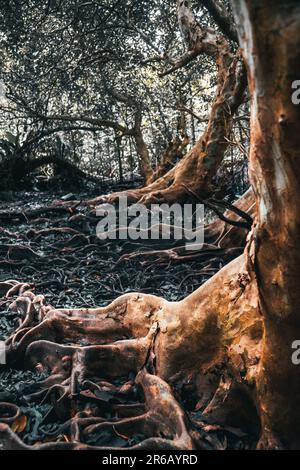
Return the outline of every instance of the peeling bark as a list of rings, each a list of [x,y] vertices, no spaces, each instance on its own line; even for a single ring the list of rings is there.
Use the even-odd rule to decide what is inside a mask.
[[[300,368],[292,364],[291,355],[291,343],[300,337],[299,297],[300,255],[298,247],[300,232],[300,217],[299,213],[300,193],[300,174],[299,169],[300,147],[300,108],[292,103],[292,83],[300,76],[300,6],[298,1],[253,1],[242,0],[233,2],[242,46],[248,69],[248,77],[252,100],[251,129],[250,176],[253,185],[258,207],[257,222],[248,247],[250,266],[255,272],[258,280],[260,305],[264,320],[265,330],[264,348],[258,381],[258,388],[263,428],[261,447],[273,448],[282,445],[292,448],[300,448],[299,422],[300,418],[300,406],[298,398],[300,391]]]

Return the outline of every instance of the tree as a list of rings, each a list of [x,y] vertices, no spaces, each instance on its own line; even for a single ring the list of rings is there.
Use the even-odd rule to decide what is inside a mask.
[[[109,135],[113,147],[116,139],[122,138],[123,153],[134,159],[134,167],[138,164],[140,172],[146,179],[151,176],[154,161],[175,136],[171,124],[178,113],[172,107],[174,90],[183,79],[179,76],[161,87],[158,96],[156,84],[158,80],[155,68],[162,60],[163,53],[174,34],[174,5],[167,3],[165,7],[157,6],[155,2],[141,2],[131,5],[123,0],[116,5],[110,0],[90,6],[71,0],[64,2],[50,2],[42,7],[38,1],[13,1],[5,5],[0,16],[2,34],[1,38],[2,54],[1,79],[5,86],[5,99],[1,104],[1,118],[3,129],[13,131],[17,128],[26,137],[26,133],[35,134],[35,145],[17,157],[20,161],[42,156],[43,152],[38,141],[39,133],[43,135],[42,139],[52,146],[51,136],[57,132],[64,133],[65,140],[72,146],[71,136],[77,131],[69,129],[76,124],[88,140],[102,146],[101,156],[90,155],[89,148],[85,148],[85,161],[90,158],[95,176],[102,176],[102,160],[112,160],[105,150],[104,142]],[[128,160],[124,160],[121,166],[128,172]],[[3,167],[7,167],[10,157],[6,155]],[[164,23],[158,42],[155,29],[161,30]],[[148,121],[151,126],[151,133],[145,128]],[[80,170],[86,170],[81,161]],[[163,108],[168,102],[168,110]],[[9,185],[8,179],[2,183]],[[91,120],[98,124],[91,125]]]
[[[40,297],[26,293],[17,300],[26,304],[27,312],[36,309],[39,313],[39,323],[27,325],[8,340],[9,359],[13,364],[26,358],[29,367],[39,362],[41,368],[49,368],[52,374],[45,384],[59,388],[61,398],[76,397],[81,385],[100,371],[110,380],[130,372],[136,375],[136,383],[142,386],[145,397],[145,413],[133,408],[135,415],[111,422],[101,418],[73,417],[68,425],[76,429],[76,438],[74,442],[40,444],[35,448],[46,449],[70,448],[75,449],[90,448],[83,439],[93,432],[113,428],[120,434],[132,435],[142,431],[146,438],[133,447],[152,449],[187,449],[209,447],[203,435],[206,424],[226,424],[252,430],[260,448],[299,448],[299,406],[300,370],[292,361],[292,344],[299,336],[298,304],[300,261],[297,246],[299,235],[299,138],[300,108],[294,105],[291,98],[293,83],[299,74],[300,42],[300,4],[295,0],[270,2],[266,0],[233,0],[234,13],[247,70],[251,99],[251,133],[250,174],[256,201],[255,219],[244,254],[232,261],[191,295],[180,302],[172,303],[156,296],[133,293],[124,295],[106,307],[95,309],[72,309],[52,310]],[[1,424],[0,440],[6,448],[25,448],[8,426]],[[180,403],[184,403],[184,392],[197,401],[196,409],[201,411],[201,420],[187,409],[188,421]],[[221,111],[220,126],[215,130],[225,133],[227,128]],[[216,42],[213,33],[205,31],[203,38],[211,37],[214,51]],[[59,345],[62,340],[73,345]]]
[[[262,447],[276,447],[276,439],[282,439],[282,443],[292,448],[299,448],[299,405],[296,398],[300,389],[300,370],[291,362],[291,345],[299,335],[297,287],[299,272],[299,251],[287,248],[297,246],[299,235],[299,216],[298,205],[300,176],[296,163],[299,157],[299,126],[300,108],[294,105],[291,99],[291,86],[299,75],[300,41],[300,7],[297,1],[278,1],[271,4],[266,1],[235,1],[236,20],[240,26],[240,36],[248,69],[252,107],[250,166],[250,175],[257,201],[258,210],[255,227],[247,249],[250,264],[248,268],[256,277],[258,285],[259,302],[264,324],[264,346],[257,380],[263,431],[261,442]],[[280,40],[274,32],[280,29],[282,34]]]
[[[38,1],[26,1],[14,0],[4,6],[0,16],[2,35],[0,39],[3,52],[2,58],[1,79],[5,86],[5,101],[0,103],[0,118],[4,129],[16,133],[35,135],[35,145],[17,156],[19,161],[43,157],[45,145],[51,153],[56,133],[64,134],[64,139],[72,149],[71,156],[81,154],[73,136],[79,131],[83,135],[85,159],[79,163],[69,156],[69,163],[78,165],[82,171],[92,170],[92,176],[107,177],[106,168],[112,164],[108,150],[117,147],[116,139],[122,138],[123,159],[114,162],[115,176],[121,167],[125,175],[137,167],[144,179],[152,182],[184,156],[180,141],[185,145],[187,137],[191,133],[191,142],[195,140],[207,117],[203,116],[212,97],[215,73],[213,60],[192,61],[162,78],[157,74],[176,67],[176,55],[180,49],[185,56],[175,25],[176,10],[174,2],[166,2],[163,6],[155,1],[130,4],[124,0],[120,1],[117,6],[110,0],[89,6],[73,0],[54,2],[41,6]],[[211,25],[210,17],[201,12],[201,23],[205,29]],[[186,129],[183,134],[177,123],[184,114],[186,119]],[[2,166],[6,168],[10,158],[6,155]],[[191,59],[199,53],[188,52],[186,57]],[[96,153],[91,149],[100,147],[102,151]],[[106,146],[107,139],[111,140],[111,145]],[[165,166],[166,155],[169,163]],[[8,185],[8,179],[2,183]],[[235,159],[239,158],[235,151]]]
[[[187,52],[174,62],[170,68],[164,74],[168,74],[182,67],[201,54],[205,54],[215,61],[217,68],[217,86],[206,129],[195,145],[176,166],[160,178],[143,188],[133,191],[127,192],[126,196],[133,202],[139,202],[147,204],[154,202],[173,202],[183,200],[188,196],[187,186],[193,192],[202,197],[209,193],[212,179],[216,174],[225,153],[229,145],[228,141],[231,133],[234,115],[243,101],[246,84],[245,71],[243,65],[240,61],[237,53],[233,53],[231,46],[226,37],[210,28],[199,23],[191,11],[189,3],[178,0],[177,4],[178,18],[181,33],[187,48]],[[120,194],[114,194],[104,199],[113,202],[119,198]],[[100,202],[102,199],[95,199],[94,203]]]

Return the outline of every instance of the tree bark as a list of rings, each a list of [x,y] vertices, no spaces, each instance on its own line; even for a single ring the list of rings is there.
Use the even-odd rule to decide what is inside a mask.
[[[150,184],[162,177],[175,165],[176,160],[180,160],[183,156],[186,148],[189,142],[188,138],[186,135],[181,138],[177,137],[172,141],[171,141],[166,150],[161,157],[160,162],[157,168],[147,182]]]
[[[263,429],[261,447],[274,448],[281,443],[290,448],[300,448],[299,424],[300,420],[300,367],[293,364],[291,358],[293,341],[300,338],[300,317],[299,313],[300,297],[300,252],[298,247],[300,239],[300,171],[299,167],[300,151],[300,107],[292,104],[292,82],[300,77],[300,3],[296,0],[277,1],[259,0],[234,0],[234,5],[241,43],[248,69],[248,77],[252,99],[251,124],[250,176],[256,197],[258,210],[256,224],[248,248],[250,267],[254,271],[258,281],[260,308],[263,314],[265,335],[263,352],[258,380],[258,390]]]
[[[145,183],[147,184],[151,178],[153,174],[153,170],[151,164],[151,160],[148,148],[145,141],[141,128],[142,122],[142,116],[140,112],[137,112],[135,118],[135,123],[134,128],[132,132],[133,137],[135,141],[137,153],[138,154],[140,174],[144,179]]]

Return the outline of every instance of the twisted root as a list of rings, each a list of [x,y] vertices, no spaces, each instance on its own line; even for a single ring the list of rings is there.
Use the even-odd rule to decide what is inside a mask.
[[[225,425],[234,407],[239,409],[239,416],[246,415],[245,404],[253,407],[252,390],[260,355],[262,328],[257,306],[256,285],[245,272],[243,256],[231,263],[189,297],[179,302],[172,303],[155,296],[134,293],[123,295],[106,307],[90,309],[54,309],[44,304],[44,297],[33,294],[22,285],[11,308],[23,313],[23,322],[7,341],[7,364],[41,371],[48,376],[26,400],[52,404],[51,413],[64,423],[59,431],[51,437],[51,442],[36,444],[33,449],[60,449],[117,448],[121,444],[124,449],[188,449],[210,447],[205,430],[216,418],[219,425]],[[0,427],[0,442],[4,448],[33,448],[23,443],[11,430],[7,422]],[[184,408],[184,396],[194,397],[193,413],[188,416]],[[102,443],[106,434],[113,436],[107,444]],[[61,442],[62,431],[67,437],[67,442]],[[201,420],[196,414],[201,411]],[[18,291],[14,283],[14,294]]]

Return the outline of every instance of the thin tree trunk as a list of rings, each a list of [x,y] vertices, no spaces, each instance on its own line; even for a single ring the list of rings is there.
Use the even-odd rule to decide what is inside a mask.
[[[142,116],[139,111],[136,115],[133,136],[135,140],[136,148],[138,155],[140,172],[146,183],[148,183],[149,179],[152,177],[153,173],[149,151],[145,141],[143,135],[141,128],[142,120]]]
[[[116,153],[118,165],[119,175],[119,182],[121,182],[122,183],[124,179],[123,176],[123,166],[121,152],[121,145],[122,139],[118,137],[116,137],[116,141],[115,146]]]

